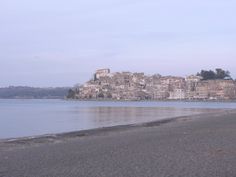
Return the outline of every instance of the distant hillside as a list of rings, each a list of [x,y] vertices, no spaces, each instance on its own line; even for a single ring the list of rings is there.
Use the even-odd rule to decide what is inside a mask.
[[[49,88],[37,88],[33,87],[17,86],[9,86],[11,87],[0,88],[0,98],[3,99],[12,99],[16,98],[23,99],[59,99],[63,98],[67,95],[68,91],[71,88],[67,87]]]

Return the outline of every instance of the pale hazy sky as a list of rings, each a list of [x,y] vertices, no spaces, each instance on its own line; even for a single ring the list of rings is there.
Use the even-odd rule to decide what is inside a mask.
[[[109,67],[113,71],[143,71],[148,74],[159,73],[163,75],[176,75],[185,76],[197,72],[202,69],[212,69],[220,67],[231,71],[233,77],[236,77],[236,0],[230,0],[107,0],[0,0],[0,86],[17,85],[42,86],[72,86],[77,83],[81,83],[89,79],[97,68]]]

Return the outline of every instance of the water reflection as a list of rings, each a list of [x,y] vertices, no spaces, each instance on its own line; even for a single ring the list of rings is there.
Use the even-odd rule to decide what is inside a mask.
[[[176,117],[180,116],[191,115],[197,114],[205,112],[210,111],[209,109],[205,109],[175,108],[165,108],[143,107],[91,107],[89,108],[83,108],[78,110],[78,114],[86,116],[90,123],[93,127],[99,127],[110,126],[126,124],[130,124],[141,123],[159,120],[163,119]]]
[[[129,124],[141,123],[146,122],[175,117],[202,113],[207,112],[213,108],[218,108],[236,107],[236,103],[226,103],[222,104],[214,103],[206,104],[208,103],[194,103],[172,102],[71,102],[59,100],[0,100],[0,139],[4,138],[8,138],[30,136],[75,131],[95,128]],[[203,109],[204,107],[210,109]]]

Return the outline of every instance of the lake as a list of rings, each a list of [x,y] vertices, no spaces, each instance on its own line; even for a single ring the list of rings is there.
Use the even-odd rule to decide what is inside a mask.
[[[236,103],[232,102],[183,102],[179,101],[157,102],[152,101],[148,102],[128,102],[94,101],[77,101],[55,100],[20,100],[16,99],[4,100],[0,100],[0,139],[23,137],[66,132],[82,130],[119,125],[123,125],[141,123],[176,117],[180,116],[197,114],[209,111],[211,109],[236,109]]]

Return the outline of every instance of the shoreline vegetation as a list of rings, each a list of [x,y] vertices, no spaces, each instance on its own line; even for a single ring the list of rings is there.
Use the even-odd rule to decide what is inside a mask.
[[[11,86],[7,87],[4,87],[0,88],[0,99],[64,99],[66,96],[70,88],[71,87],[55,87],[41,88],[37,87],[19,86]]]

